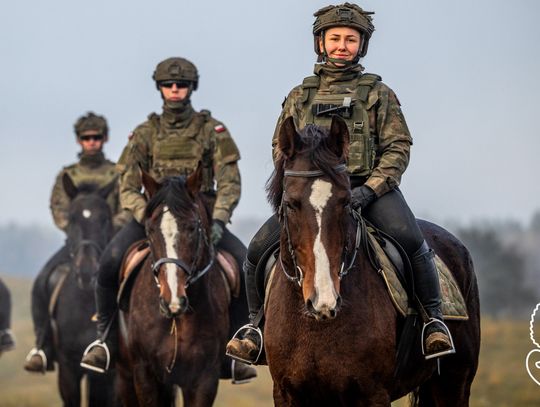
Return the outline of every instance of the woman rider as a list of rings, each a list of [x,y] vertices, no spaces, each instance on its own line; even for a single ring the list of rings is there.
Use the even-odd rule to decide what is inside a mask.
[[[438,357],[455,351],[447,328],[442,319],[439,282],[433,252],[428,246],[398,186],[408,163],[412,140],[396,95],[377,75],[364,73],[358,59],[366,55],[369,41],[374,29],[370,12],[366,12],[355,4],[345,3],[325,7],[316,12],[313,28],[315,50],[319,63],[315,65],[314,75],[304,79],[303,83],[292,90],[285,101],[273,138],[274,162],[276,150],[277,136],[282,123],[287,117],[292,116],[298,129],[310,123],[325,126],[330,125],[332,115],[339,114],[347,123],[350,135],[350,145],[347,166],[352,188],[352,206],[377,227],[391,236],[403,247],[411,261],[416,293],[429,318],[424,331],[424,353],[426,358]],[[279,237],[279,224],[275,214],[264,224],[251,241],[244,267],[246,281],[251,324],[228,344],[227,353],[234,358],[254,363],[262,346],[262,335],[258,325],[260,321],[259,311],[263,303],[256,288],[255,277],[256,266],[261,256]]]
[[[202,162],[203,172],[202,192],[216,202],[213,204],[211,238],[214,245],[232,254],[239,263],[245,257],[245,246],[226,227],[240,198],[241,182],[237,162],[240,156],[235,143],[226,127],[206,111],[197,112],[193,109],[190,98],[193,91],[197,90],[199,79],[198,71],[194,64],[183,58],[173,57],[160,62],[154,71],[153,78],[164,102],[161,115],[153,114],[133,131],[116,167],[121,174],[120,183],[120,199],[122,206],[132,213],[134,219],[121,230],[108,245],[101,258],[96,288],[96,299],[98,322],[97,326],[99,339],[90,345],[81,362],[81,366],[97,372],[105,372],[114,359],[117,344],[115,316],[117,307],[118,273],[124,253],[135,242],[146,237],[143,224],[146,199],[142,190],[141,169],[160,181],[169,176],[190,175]],[[245,315],[245,307],[241,298],[232,298],[230,308],[231,327],[242,325]],[[233,382],[246,382],[256,376],[255,369],[244,364],[234,363]]]

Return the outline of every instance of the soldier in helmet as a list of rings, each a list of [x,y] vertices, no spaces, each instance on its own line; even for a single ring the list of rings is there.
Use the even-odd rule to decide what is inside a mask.
[[[141,189],[141,168],[157,180],[161,180],[169,176],[188,175],[196,169],[200,160],[203,167],[203,181],[202,192],[214,199],[211,234],[213,244],[231,253],[241,265],[247,248],[226,227],[239,200],[241,189],[240,175],[237,163],[240,157],[237,147],[225,125],[211,116],[209,111],[196,112],[191,103],[191,95],[198,87],[199,77],[195,65],[183,58],[173,57],[158,63],[153,76],[154,80],[163,100],[163,109],[160,115],[152,113],[147,120],[134,130],[117,166],[121,176],[120,197],[122,205],[133,214],[134,219],[119,232],[106,249],[101,259],[96,294],[98,313],[98,339],[84,355],[81,363],[83,367],[99,372],[104,372],[114,358],[117,346],[115,315],[117,306],[118,274],[123,254],[133,242],[146,237],[143,222],[146,199]],[[256,376],[256,371],[247,365],[236,363],[233,379],[238,382],[249,380]],[[238,301],[232,300],[231,313],[233,319],[240,314],[240,320],[245,320],[245,309],[234,309]]]
[[[366,55],[370,38],[374,31],[371,12],[366,12],[355,3],[326,6],[316,12],[313,28],[314,46],[319,63],[315,65],[314,75],[305,78],[302,84],[292,89],[284,103],[272,142],[275,160],[277,138],[281,123],[291,115],[298,130],[310,123],[329,127],[333,115],[338,114],[346,121],[350,135],[350,142],[347,169],[350,176],[352,191],[352,206],[376,226],[394,238],[406,251],[412,263],[416,293],[430,319],[426,322],[423,339],[426,358],[438,357],[455,351],[447,328],[442,319],[438,276],[433,257],[433,252],[428,246],[405,199],[398,186],[409,161],[409,153],[412,140],[396,95],[377,75],[366,73],[358,61]],[[244,266],[251,323],[227,344],[227,353],[234,358],[254,363],[262,346],[262,333],[258,327],[262,316],[259,311],[263,303],[255,287],[255,274],[256,266],[261,257],[279,238],[279,223],[274,215],[263,226],[251,241]]]
[[[106,186],[118,176],[115,170],[115,163],[105,158],[103,151],[104,144],[108,139],[108,127],[105,117],[89,112],[77,120],[74,127],[77,142],[81,148],[79,155],[79,161],[62,169],[59,173],[54,184],[50,200],[50,207],[56,226],[64,232],[68,231],[70,199],[64,189],[62,181],[64,174],[68,174],[76,186],[86,183],[94,183],[101,187]],[[54,272],[63,264],[69,262],[69,250],[65,244],[46,264],[35,279],[32,290],[32,314],[36,339],[36,345],[28,354],[24,367],[27,371],[43,373],[54,370],[53,357],[53,347],[48,310],[52,287],[57,281]],[[122,209],[119,202],[119,193],[118,188],[112,193],[108,195],[107,201],[113,214],[113,224],[116,230],[122,227],[131,217],[128,211]]]

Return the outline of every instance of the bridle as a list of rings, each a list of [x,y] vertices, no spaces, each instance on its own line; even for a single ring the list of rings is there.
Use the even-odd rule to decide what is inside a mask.
[[[204,232],[200,216],[197,221],[197,245],[196,254],[192,263],[189,267],[186,262],[181,259],[177,258],[162,257],[153,262],[151,267],[157,287],[160,288],[158,277],[159,270],[162,264],[174,264],[188,276],[185,284],[185,288],[194,283],[207,273],[213,265],[215,260],[215,250],[213,244],[210,243],[207,236]],[[210,251],[210,260],[203,268],[196,270],[195,266],[199,261],[202,255],[203,247],[208,247]]]
[[[278,211],[279,218],[283,221],[287,238],[287,248],[293,264],[294,272],[294,276],[288,273],[282,259],[281,255],[279,256],[281,267],[285,275],[288,280],[297,283],[301,288],[304,274],[300,266],[297,264],[295,251],[291,239],[287,215],[287,211],[284,207],[285,188],[283,185],[283,193],[281,202]],[[350,271],[354,264],[362,239],[363,230],[365,230],[365,225],[363,219],[358,212],[352,209],[349,204],[349,212],[357,224],[355,241],[354,252],[348,266],[345,266],[347,251],[345,247],[342,254],[342,264],[338,276],[340,280]],[[316,178],[326,175],[322,170],[284,170],[284,180],[287,176],[291,177]],[[332,168],[335,172],[340,173],[346,172],[347,169],[345,164],[340,164]]]
[[[70,253],[69,251],[70,258],[74,258],[76,254],[77,253],[84,247],[92,247],[96,250],[98,258],[100,257],[103,251],[103,248],[96,242],[92,240],[86,239],[79,241],[74,247],[70,247]]]

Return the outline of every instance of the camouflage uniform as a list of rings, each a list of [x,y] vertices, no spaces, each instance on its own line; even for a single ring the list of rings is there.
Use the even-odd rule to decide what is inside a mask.
[[[393,91],[375,75],[361,73],[362,67],[358,65],[340,70],[328,68],[324,65],[315,65],[316,78],[308,77],[304,82],[319,78],[319,85],[313,97],[313,103],[318,100],[333,101],[338,107],[346,97],[350,97],[353,111],[350,119],[344,118],[348,125],[351,143],[349,152],[348,171],[350,175],[366,177],[365,183],[380,197],[400,184],[402,174],[407,167],[412,139],[401,110],[399,101]],[[272,146],[275,158],[275,151],[279,129],[286,118],[292,115],[299,130],[309,123],[330,127],[331,115],[319,117],[310,114],[312,106],[307,99],[307,85],[299,85],[290,92],[283,106],[272,141]],[[361,86],[369,89],[364,101],[359,99],[357,83],[366,83]],[[367,130],[363,119],[367,113]]]
[[[115,179],[118,175],[115,169],[115,163],[105,158],[102,152],[94,155],[87,155],[81,154],[80,159],[77,163],[64,167],[57,176],[52,191],[50,202],[50,207],[55,224],[61,230],[66,231],[68,224],[68,215],[70,200],[65,191],[62,180],[64,174],[67,173],[71,178],[76,186],[86,183],[96,184],[100,187],[103,187]],[[122,209],[120,205],[118,192],[119,186],[108,196],[107,201],[113,214],[113,224],[116,231],[129,221],[131,214],[127,211]]]
[[[208,112],[194,113],[189,123],[169,123],[156,114],[151,114],[147,121],[137,127],[132,134],[129,142],[122,154],[117,166],[121,175],[120,200],[123,208],[130,210],[138,222],[142,223],[146,201],[141,191],[141,179],[139,166],[157,180],[161,180],[168,176],[179,175],[187,175],[194,171],[201,159],[204,169],[202,192],[213,194],[217,188],[213,217],[227,224],[239,200],[241,191],[241,182],[237,161],[241,158],[238,150],[228,131],[222,123],[212,118]]]

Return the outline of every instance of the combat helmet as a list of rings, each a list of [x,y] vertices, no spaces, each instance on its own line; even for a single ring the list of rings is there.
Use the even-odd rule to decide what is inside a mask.
[[[362,36],[362,42],[357,56],[353,62],[356,63],[362,57],[366,55],[370,38],[375,30],[371,15],[375,13],[365,11],[357,5],[347,2],[339,5],[332,5],[322,8],[313,14],[316,18],[313,26],[314,44],[314,48],[319,58],[318,61],[320,62],[326,57],[324,48],[321,50],[319,44],[319,38],[322,38],[324,44],[324,32],[330,28],[337,27],[348,27],[353,28],[360,32]]]
[[[152,77],[156,83],[156,87],[159,89],[159,83],[165,81],[174,81],[187,82],[190,86],[192,90],[196,90],[198,86],[199,75],[196,66],[191,62],[186,59],[178,57],[173,57],[162,61],[156,66]]]
[[[101,134],[106,138],[108,137],[108,127],[107,122],[104,116],[97,115],[93,112],[89,111],[87,114],[78,118],[74,125],[74,130],[77,137],[80,137],[82,133],[92,130],[97,131]]]

